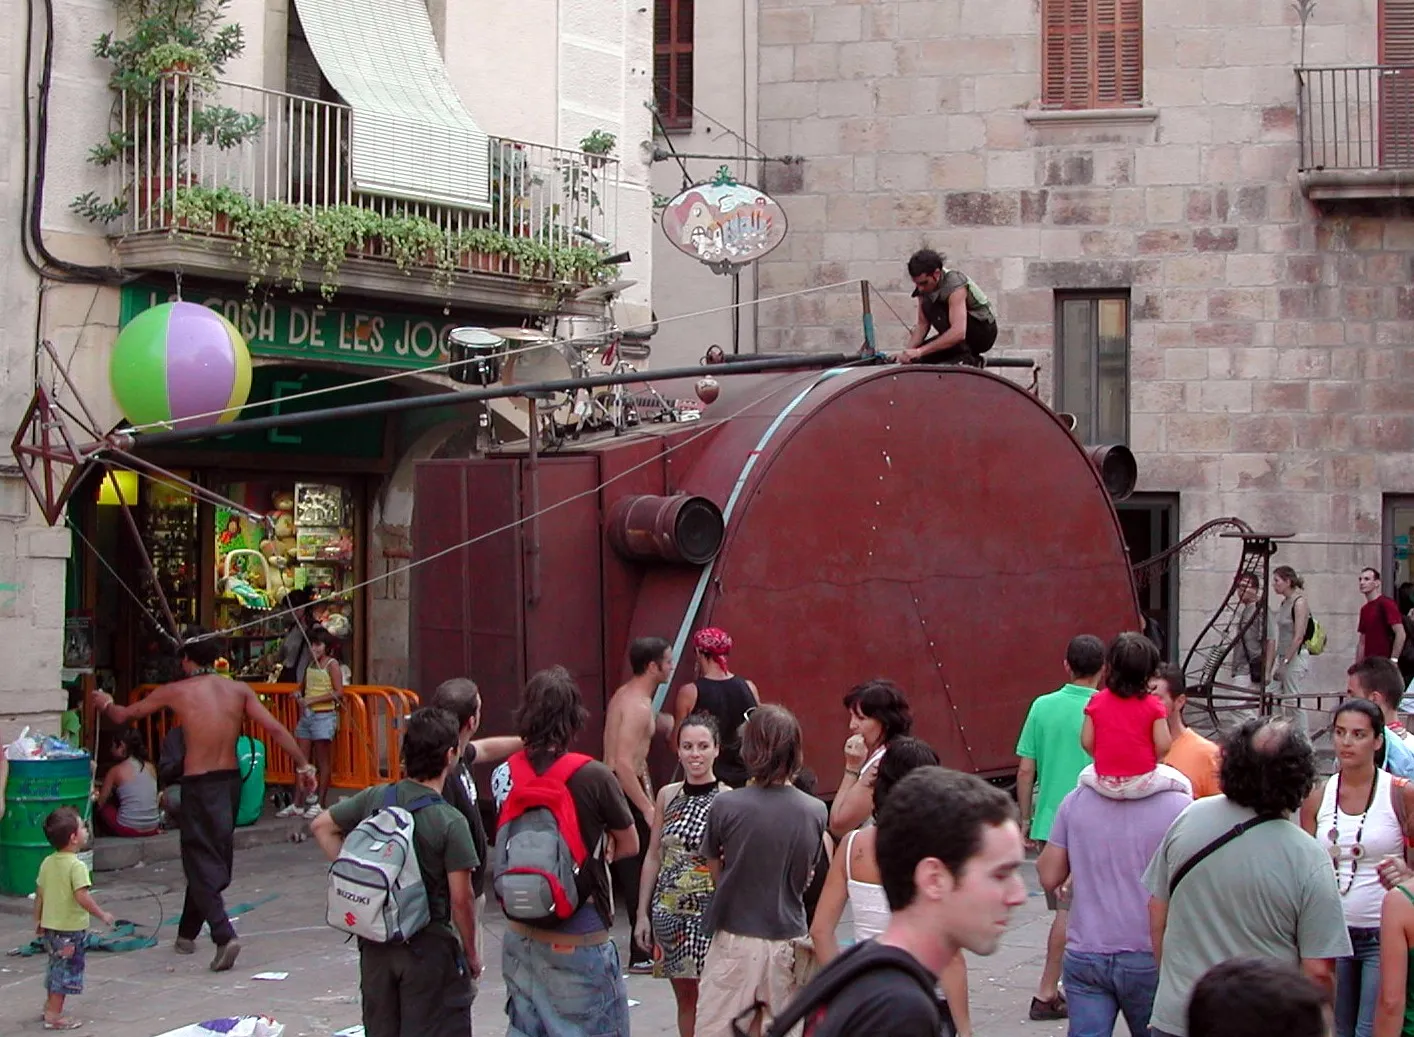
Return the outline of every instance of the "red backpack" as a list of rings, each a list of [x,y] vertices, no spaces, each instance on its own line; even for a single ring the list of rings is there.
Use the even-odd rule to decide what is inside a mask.
[[[570,918],[580,906],[579,872],[587,857],[574,802],[566,783],[592,757],[568,752],[542,774],[536,774],[524,750],[509,757],[511,789],[501,807],[491,863],[492,887],[506,917],[527,924],[549,925]]]

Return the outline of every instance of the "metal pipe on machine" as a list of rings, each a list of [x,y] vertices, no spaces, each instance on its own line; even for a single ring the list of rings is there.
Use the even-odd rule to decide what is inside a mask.
[[[673,496],[637,495],[621,498],[612,505],[606,520],[609,542],[625,560],[643,562],[662,562],[701,565],[713,560],[721,548],[725,526],[722,511],[713,501],[701,496],[678,494]]]

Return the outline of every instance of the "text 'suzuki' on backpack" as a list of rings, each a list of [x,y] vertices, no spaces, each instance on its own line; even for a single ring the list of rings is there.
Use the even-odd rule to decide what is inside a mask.
[[[430,908],[413,840],[414,813],[441,800],[435,793],[422,796],[403,807],[397,805],[396,785],[386,789],[383,807],[363,819],[346,837],[339,855],[329,868],[326,922],[334,928],[377,944],[403,942],[430,923]]]
[[[500,810],[491,867],[493,889],[506,917],[526,924],[549,924],[570,918],[580,906],[579,871],[587,857],[572,796],[567,787],[568,780],[592,758],[582,754],[566,753],[543,774],[536,773],[523,750],[508,759],[511,789]]]

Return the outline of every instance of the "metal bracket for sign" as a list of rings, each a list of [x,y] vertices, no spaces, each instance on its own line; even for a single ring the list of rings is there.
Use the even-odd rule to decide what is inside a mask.
[[[803,164],[806,160],[805,156],[788,154],[780,156],[756,155],[726,155],[674,152],[655,145],[650,156],[651,162],[658,162],[690,159],[723,162],[736,162],[755,161],[790,165]]]

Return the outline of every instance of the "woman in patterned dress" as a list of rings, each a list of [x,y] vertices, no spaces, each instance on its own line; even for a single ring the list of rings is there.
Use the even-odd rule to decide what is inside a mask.
[[[698,852],[712,800],[728,786],[717,780],[713,769],[720,747],[720,731],[713,715],[694,712],[683,721],[679,731],[679,756],[685,779],[660,789],[650,839],[643,860],[636,943],[654,948],[654,977],[670,979],[677,1005],[679,1037],[693,1037],[698,995],[698,982],[710,941],[700,924],[714,889],[704,858]]]

